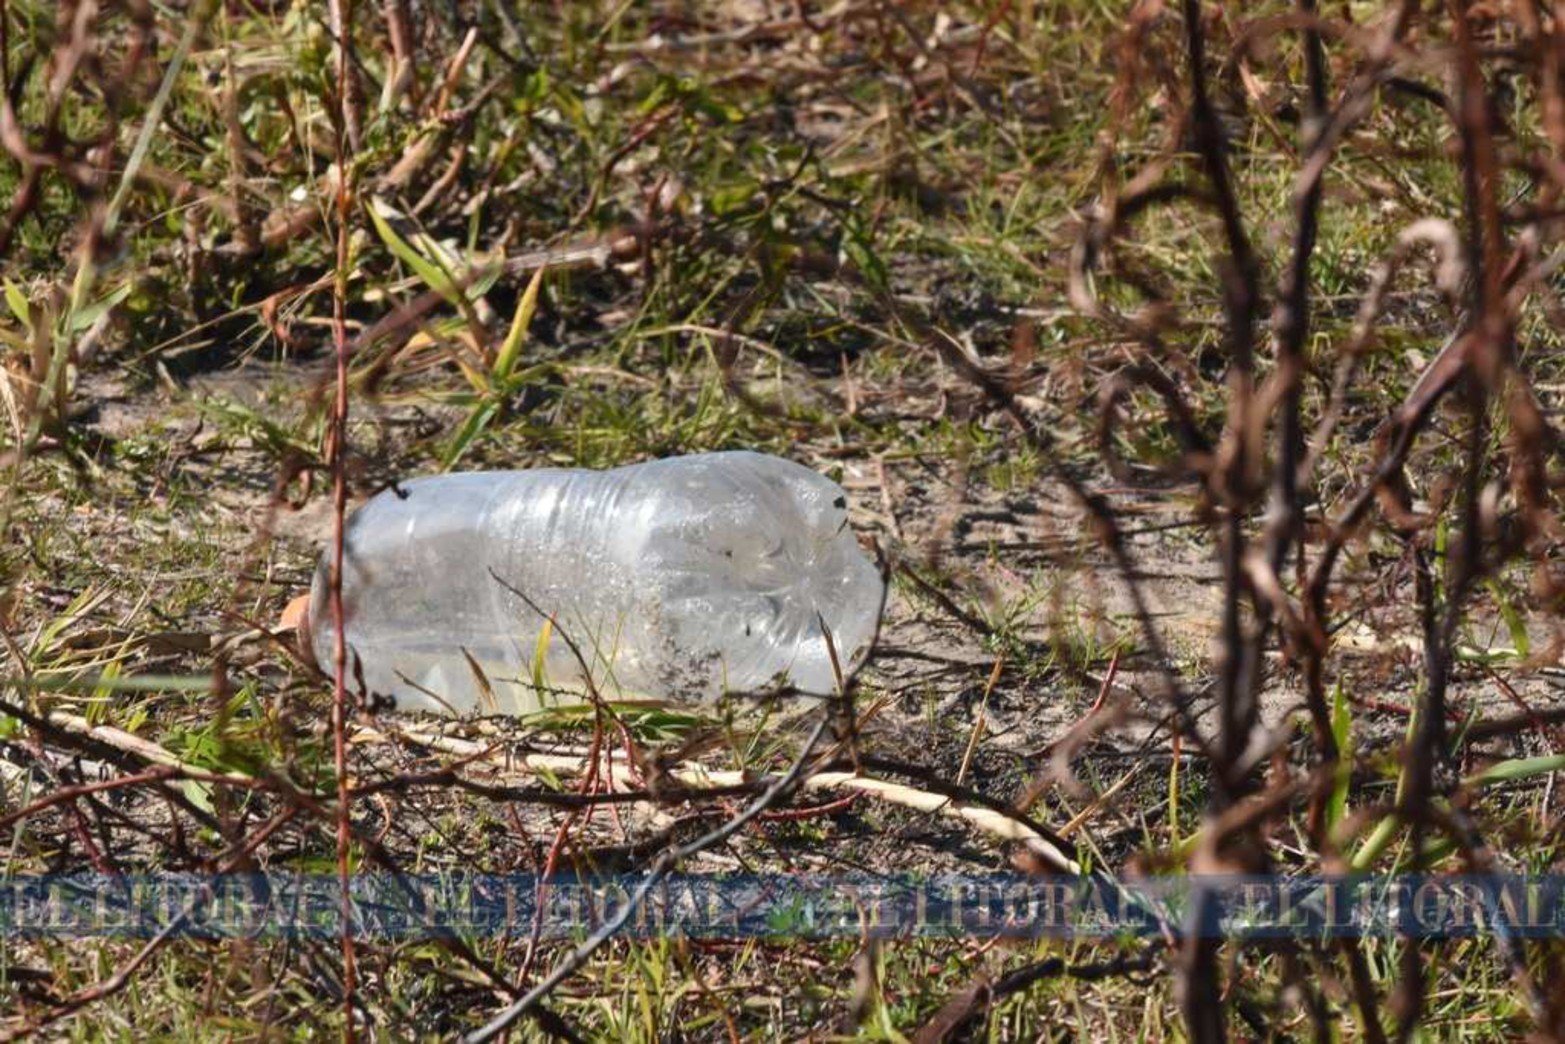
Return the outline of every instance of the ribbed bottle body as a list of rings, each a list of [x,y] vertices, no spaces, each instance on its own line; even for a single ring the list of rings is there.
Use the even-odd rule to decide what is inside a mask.
[[[418,479],[384,491],[354,513],[346,529],[343,591],[350,690],[393,701],[401,709],[520,714],[556,702],[580,702],[587,673],[606,698],[653,698],[676,702],[699,702],[724,691],[754,691],[785,683],[807,692],[832,692],[834,677],[821,626],[823,619],[846,670],[868,649],[882,599],[882,580],[848,527],[846,496],[838,485],[799,464],[755,453],[732,452],[663,459],[604,471],[560,469],[457,474]],[[317,572],[310,611],[315,657],[330,674],[336,641],[328,599],[329,549]]]

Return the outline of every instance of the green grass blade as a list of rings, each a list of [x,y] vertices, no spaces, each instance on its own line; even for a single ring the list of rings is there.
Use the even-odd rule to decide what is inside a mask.
[[[509,330],[496,358],[493,372],[497,382],[505,382],[512,372],[519,355],[536,308],[545,268],[541,267],[535,271],[519,302]]]
[[[408,266],[420,280],[453,304],[458,304],[459,300],[453,280],[443,267],[429,260],[396,231],[382,213],[383,210],[394,213],[390,208],[376,200],[371,200],[366,207],[368,213],[379,237],[394,256]]]

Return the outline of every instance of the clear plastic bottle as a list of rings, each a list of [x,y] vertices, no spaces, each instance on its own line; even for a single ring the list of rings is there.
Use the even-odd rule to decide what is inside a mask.
[[[754,452],[723,452],[662,459],[603,471],[564,469],[463,473],[416,479],[384,491],[358,509],[346,524],[343,590],[350,690],[393,702],[400,709],[519,714],[558,702],[580,702],[584,673],[561,633],[576,644],[604,696],[694,702],[728,691],[760,691],[784,681],[807,693],[831,693],[836,682],[820,623],[823,618],[844,671],[867,654],[883,599],[883,579],[849,528],[845,492],[835,483],[800,464]],[[330,549],[316,573],[308,617],[316,661],[330,674],[334,663],[334,630],[328,595]]]

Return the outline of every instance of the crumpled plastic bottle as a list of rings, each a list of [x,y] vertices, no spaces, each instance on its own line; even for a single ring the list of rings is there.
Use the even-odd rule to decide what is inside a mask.
[[[416,479],[383,491],[354,512],[346,525],[343,595],[348,651],[346,687],[378,704],[451,713],[523,713],[559,703],[581,703],[586,669],[605,698],[698,702],[726,692],[762,691],[785,683],[806,693],[833,693],[837,675],[822,629],[823,621],[843,672],[851,671],[869,651],[884,598],[884,580],[849,528],[846,495],[839,485],[796,462],[753,452],[720,452],[662,459],[607,470],[553,469],[452,474]],[[310,638],[317,661],[330,674],[334,665],[334,630],[329,596],[330,548],[317,569],[309,607]]]

